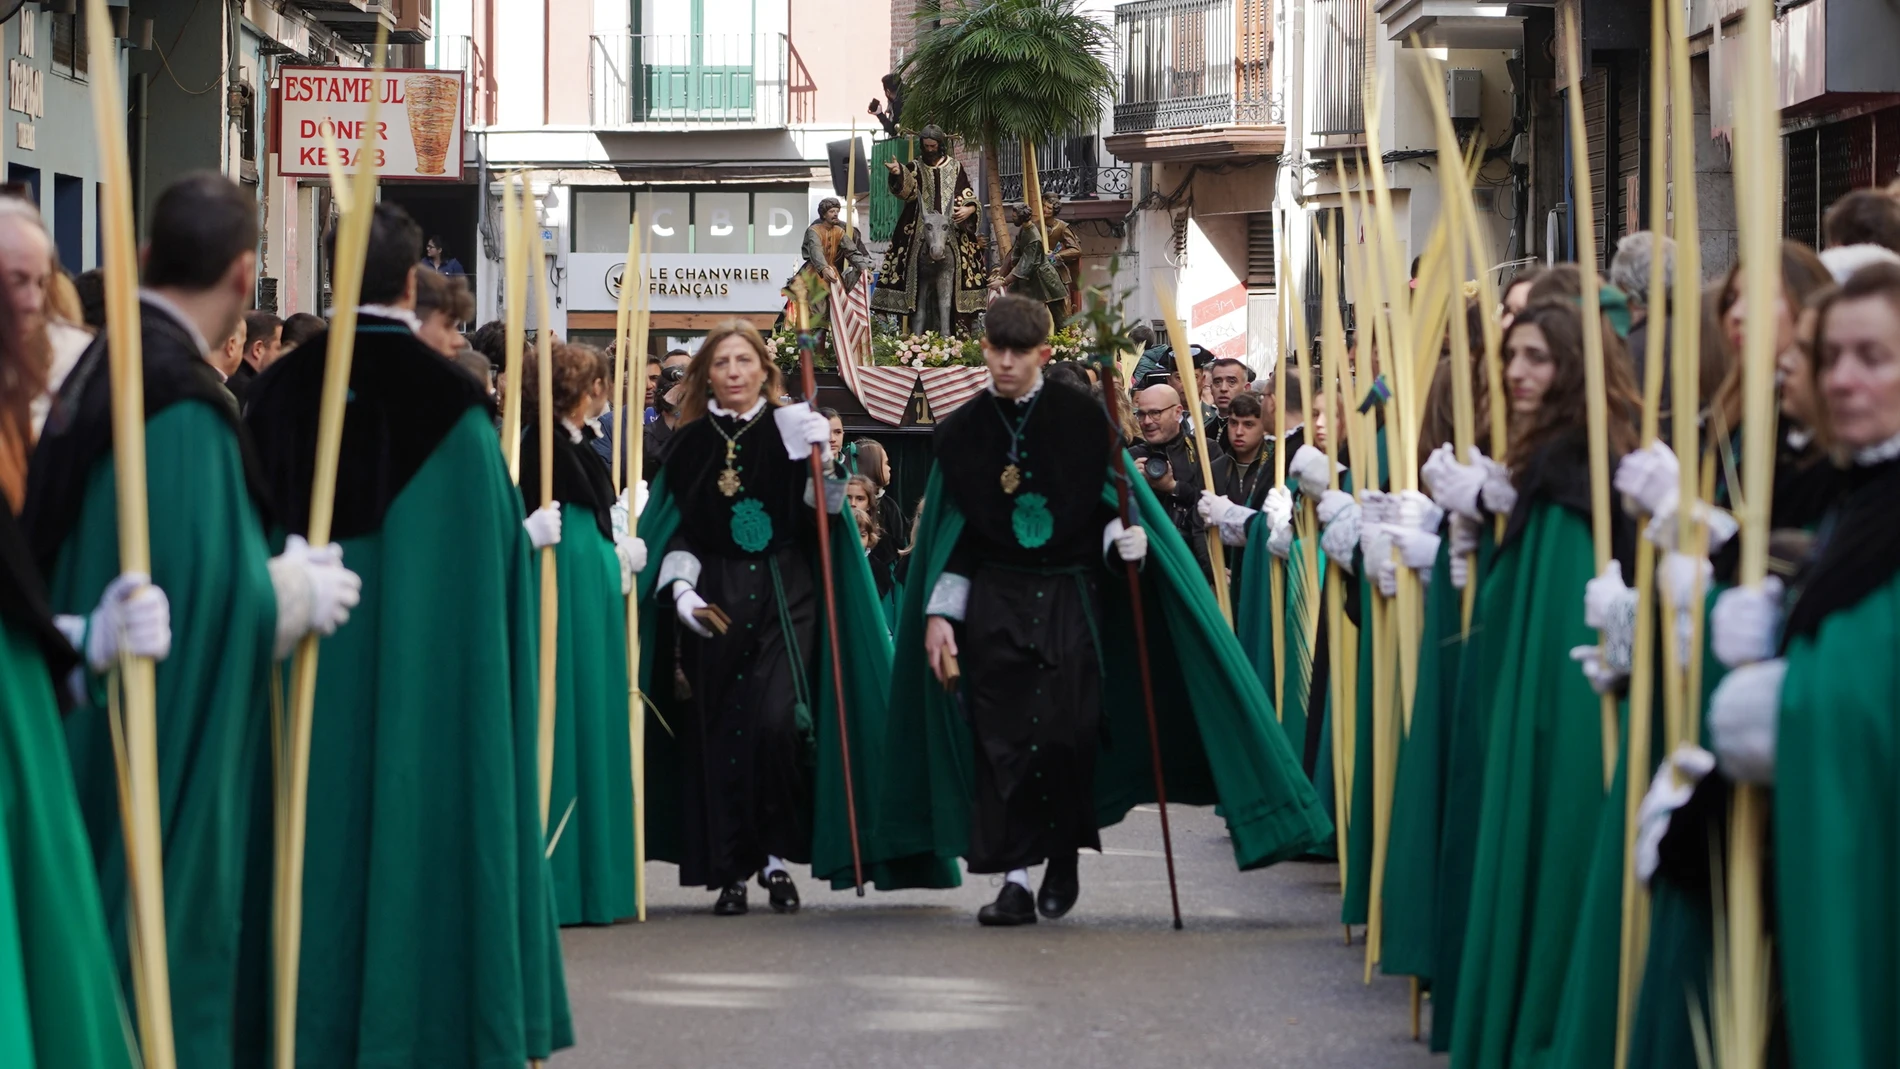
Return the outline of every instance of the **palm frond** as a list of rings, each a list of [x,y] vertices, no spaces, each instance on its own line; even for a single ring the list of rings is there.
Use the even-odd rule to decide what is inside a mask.
[[[1114,44],[1109,27],[1080,12],[1077,0],[922,0],[916,18],[936,23],[919,35],[916,49],[899,69],[906,85],[905,122],[916,127],[930,122],[989,147],[1024,138],[1038,141],[1092,127],[1099,122],[1116,81],[1109,59]]]

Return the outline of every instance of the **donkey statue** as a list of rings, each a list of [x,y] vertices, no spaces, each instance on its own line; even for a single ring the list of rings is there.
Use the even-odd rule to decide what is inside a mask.
[[[949,215],[939,212],[926,212],[921,215],[923,253],[915,267],[918,283],[916,304],[911,316],[912,334],[922,334],[928,329],[933,329],[946,338],[954,333],[954,299],[957,275],[956,229]],[[934,309],[936,313],[934,328],[927,327],[927,312]]]

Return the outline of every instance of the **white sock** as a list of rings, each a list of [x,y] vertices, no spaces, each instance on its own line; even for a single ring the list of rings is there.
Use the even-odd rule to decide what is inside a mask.
[[[774,855],[768,855],[763,871],[763,874],[769,877],[773,872],[783,872],[787,871],[786,867],[782,859]]]
[[[1019,868],[1010,871],[1005,877],[1007,882],[1013,883],[1026,889],[1030,887],[1027,868]]]

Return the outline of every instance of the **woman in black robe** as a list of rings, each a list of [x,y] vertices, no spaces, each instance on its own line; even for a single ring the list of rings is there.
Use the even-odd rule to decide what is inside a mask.
[[[680,664],[692,695],[687,722],[675,725],[684,750],[682,884],[721,890],[714,913],[733,916],[747,911],[747,880],[756,872],[775,912],[795,912],[800,898],[785,864],[811,861],[814,760],[811,712],[817,648],[817,584],[807,562],[814,537],[807,461],[812,445],[829,446],[829,423],[805,404],[781,405],[783,382],[756,329],[737,319],[714,328],[694,357],[682,386],[679,423],[662,468],[681,513],[678,532],[668,544],[657,583],[673,603],[680,630]]]

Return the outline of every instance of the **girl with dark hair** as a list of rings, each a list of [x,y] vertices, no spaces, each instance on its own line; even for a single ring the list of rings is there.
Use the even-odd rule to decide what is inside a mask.
[[[1505,382],[1511,440],[1508,484],[1486,485],[1482,497],[1507,519],[1504,536],[1480,581],[1474,625],[1461,669],[1478,706],[1461,711],[1484,736],[1482,790],[1465,918],[1455,974],[1450,1043],[1461,1065],[1497,1065],[1551,1051],[1576,932],[1585,915],[1585,891],[1605,796],[1599,691],[1615,686],[1626,667],[1633,616],[1618,595],[1624,589],[1618,561],[1630,561],[1633,530],[1620,516],[1613,525],[1614,559],[1599,578],[1592,538],[1589,439],[1586,428],[1582,312],[1573,300],[1558,298],[1529,305],[1505,335]],[[1611,460],[1634,447],[1638,404],[1628,359],[1605,319],[1603,333]],[[1598,663],[1598,632],[1608,633],[1606,663]],[[1572,657],[1585,661],[1584,676],[1570,665]]]
[[[608,924],[635,914],[634,842],[630,736],[622,713],[628,691],[626,617],[623,597],[646,562],[645,544],[614,531],[611,512],[616,499],[607,463],[592,446],[598,436],[588,419],[605,394],[596,349],[558,342],[551,349],[554,411],[552,509],[542,513],[536,406],[527,406],[529,421],[522,432],[520,493],[536,520],[529,523],[537,549],[552,546],[559,592],[556,659],[555,749],[548,815],[556,912],[560,924]],[[538,382],[537,355],[531,352],[524,366],[525,383]]]

